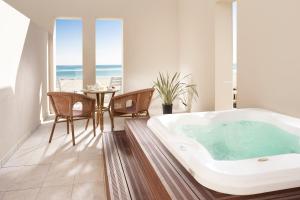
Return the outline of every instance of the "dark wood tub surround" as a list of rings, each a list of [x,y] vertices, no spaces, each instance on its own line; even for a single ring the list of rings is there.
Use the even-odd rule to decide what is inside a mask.
[[[274,199],[281,200],[300,199],[300,188],[296,188],[292,189],[273,192],[255,195],[243,196],[238,196],[219,193],[209,189],[198,183],[190,174],[175,158],[158,139],[146,125],[146,119],[133,119],[126,121],[125,131],[106,133],[103,134],[106,178],[108,199],[117,200],[125,200],[129,199],[144,200],[152,199],[167,200],[171,199],[186,200],[198,199],[203,200],[265,200]]]

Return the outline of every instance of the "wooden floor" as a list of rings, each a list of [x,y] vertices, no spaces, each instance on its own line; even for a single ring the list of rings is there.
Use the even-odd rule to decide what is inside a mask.
[[[219,193],[206,188],[197,182],[182,166],[147,127],[145,119],[127,120],[125,131],[109,133],[105,133],[103,137],[107,188],[108,199],[117,200],[126,200],[133,199],[140,200],[155,199],[166,200],[170,199],[187,200],[197,199],[206,200],[248,200],[253,199],[258,200],[279,199],[283,200],[300,199],[300,188],[291,189],[256,195],[246,196],[236,196]]]

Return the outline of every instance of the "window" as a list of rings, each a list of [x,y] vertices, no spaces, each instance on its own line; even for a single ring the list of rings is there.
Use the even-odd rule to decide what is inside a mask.
[[[56,68],[56,91],[78,91],[82,89],[83,80],[82,65],[82,21],[77,19],[57,19],[56,22]]]
[[[113,87],[121,91],[122,90],[123,62],[123,24],[121,20],[101,20],[96,21],[96,83],[102,87]]]

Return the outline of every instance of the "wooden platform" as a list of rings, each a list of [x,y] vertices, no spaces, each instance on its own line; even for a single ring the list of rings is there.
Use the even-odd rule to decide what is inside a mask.
[[[136,119],[126,121],[125,131],[109,133],[105,133],[103,138],[104,148],[106,180],[108,199],[117,200],[128,200],[126,199],[145,200],[152,199],[167,200],[171,199],[186,200],[198,199],[205,200],[258,200],[279,199],[283,200],[300,199],[300,188],[291,189],[256,195],[246,196],[236,196],[219,193],[206,188],[197,182],[182,166],[147,127],[145,119]]]

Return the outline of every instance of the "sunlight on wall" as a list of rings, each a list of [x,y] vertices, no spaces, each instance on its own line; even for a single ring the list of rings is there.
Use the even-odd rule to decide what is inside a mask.
[[[15,87],[15,83],[17,76],[18,68],[21,57],[26,36],[30,21],[30,19],[25,16],[1,0],[0,1],[0,22],[1,26],[0,27],[0,56],[1,54],[0,61],[0,89],[8,87],[11,87],[14,92]]]

